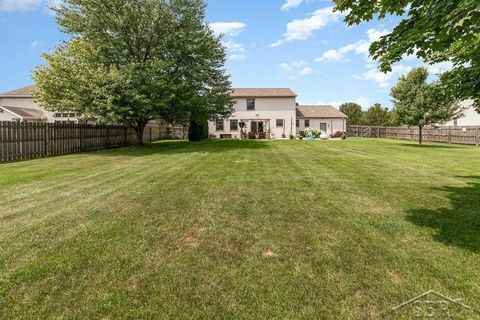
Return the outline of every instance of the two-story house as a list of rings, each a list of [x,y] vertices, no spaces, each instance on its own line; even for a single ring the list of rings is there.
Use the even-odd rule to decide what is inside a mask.
[[[29,86],[1,94],[0,95],[0,121],[36,122],[63,123],[78,123],[77,114],[72,112],[53,112],[47,111],[39,105],[33,100],[32,91],[36,88],[33,86]]]
[[[291,90],[287,88],[237,88],[232,91],[231,95],[234,101],[234,112],[230,118],[226,119],[219,119],[215,122],[209,123],[209,130],[210,134],[218,138],[240,138],[242,129],[245,133],[263,138],[284,138],[296,133],[295,123],[296,117],[296,94]]]
[[[232,91],[231,95],[234,101],[234,112],[230,118],[217,120],[209,123],[209,133],[217,138],[240,138],[243,134],[252,139],[275,139],[288,138],[292,135],[299,134],[308,127],[317,128],[328,134],[332,134],[338,131],[346,131],[346,122],[347,116],[331,106],[301,106],[296,103],[296,95],[291,89],[285,88],[237,88]]]

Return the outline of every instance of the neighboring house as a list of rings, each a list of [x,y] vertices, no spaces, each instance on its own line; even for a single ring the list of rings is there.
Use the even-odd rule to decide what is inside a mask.
[[[471,100],[466,100],[461,103],[462,106],[466,108],[466,109],[463,116],[459,118],[451,120],[444,125],[448,126],[480,126],[480,113],[477,112],[473,107],[473,101]]]
[[[346,131],[346,121],[348,117],[337,109],[332,106],[326,105],[316,105],[308,106],[302,105],[304,106],[297,106],[296,111],[296,121],[297,133],[301,133],[307,128],[314,128],[319,129],[325,132],[329,135],[339,131],[344,132]]]
[[[53,112],[47,111],[35,102],[33,101],[32,92],[35,88],[34,86],[29,86],[1,94],[0,95],[0,121],[38,122],[61,123],[78,123],[77,114],[72,112]]]
[[[215,122],[209,122],[209,133],[217,138],[241,138],[241,123],[245,124],[244,132],[248,134],[251,138],[269,138],[273,139],[284,138],[301,133],[307,127],[313,127],[324,130],[328,135],[337,131],[346,131],[346,120],[347,116],[331,106],[301,106],[297,105],[296,100],[297,95],[290,89],[286,88],[237,88],[233,90],[231,95],[234,101],[234,112],[230,118],[226,119],[220,119]]]

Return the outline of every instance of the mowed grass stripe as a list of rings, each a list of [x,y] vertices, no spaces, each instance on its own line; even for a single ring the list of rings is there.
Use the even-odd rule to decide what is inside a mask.
[[[257,318],[308,319],[331,318],[359,319],[410,318],[406,315],[391,314],[391,307],[426,290],[433,289],[454,297],[464,297],[466,304],[474,304],[480,292],[476,276],[480,271],[479,256],[480,246],[473,222],[480,209],[477,158],[480,150],[470,147],[438,145],[419,148],[402,141],[349,139],[336,142],[278,141],[269,142],[249,141],[163,142],[143,148],[131,148],[8,164],[8,172],[0,171],[0,194],[9,201],[0,204],[0,246],[7,249],[0,252],[0,311],[8,318],[223,318],[248,319]],[[70,180],[77,168],[82,175],[75,184]],[[37,174],[36,170],[50,169],[49,174]],[[43,183],[49,187],[43,190],[36,188]]]

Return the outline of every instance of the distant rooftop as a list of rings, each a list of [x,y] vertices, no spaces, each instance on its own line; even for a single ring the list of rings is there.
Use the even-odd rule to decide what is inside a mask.
[[[348,118],[348,116],[341,112],[333,106],[329,105],[301,105],[296,107],[296,111],[297,117],[302,118]]]
[[[33,85],[25,87],[24,87],[0,94],[0,97],[31,97],[32,95],[32,91],[35,90],[35,86]]]
[[[44,114],[41,110],[27,108],[19,107],[5,106],[1,106],[0,108],[2,108],[21,117],[26,120],[41,120],[44,118]]]
[[[268,97],[275,97],[294,98],[297,96],[291,89],[287,88],[233,88],[231,96],[234,98],[245,98]]]

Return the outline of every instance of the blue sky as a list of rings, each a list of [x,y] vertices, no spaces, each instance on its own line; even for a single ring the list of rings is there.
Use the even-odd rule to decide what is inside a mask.
[[[291,87],[298,95],[298,102],[305,104],[338,104],[349,101],[359,102],[366,108],[377,101],[390,108],[389,92],[399,76],[422,63],[415,58],[407,57],[395,66],[392,73],[386,75],[379,72],[374,61],[368,57],[368,47],[371,42],[391,30],[400,18],[392,17],[347,28],[340,13],[332,13],[332,3],[327,0],[208,0],[207,19],[217,33],[224,33],[223,41],[228,49],[227,71],[231,74],[233,87]],[[49,7],[56,4],[60,0],[0,0],[0,37],[3,48],[0,52],[0,93],[31,84],[31,71],[42,62],[41,53],[49,50],[68,37],[59,31]],[[433,75],[452,67],[446,63],[428,67]]]

